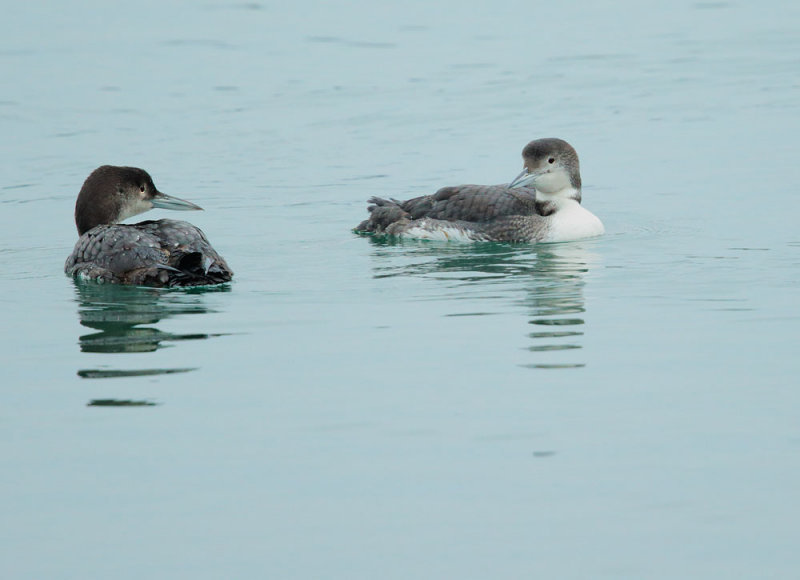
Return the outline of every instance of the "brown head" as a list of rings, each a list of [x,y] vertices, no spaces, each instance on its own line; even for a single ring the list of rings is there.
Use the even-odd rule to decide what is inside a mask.
[[[157,189],[148,173],[140,168],[104,165],[94,170],[86,179],[78,195],[75,210],[75,222],[80,235],[100,224],[113,224],[154,208],[181,210],[201,210],[202,208],[190,202],[161,193]]]

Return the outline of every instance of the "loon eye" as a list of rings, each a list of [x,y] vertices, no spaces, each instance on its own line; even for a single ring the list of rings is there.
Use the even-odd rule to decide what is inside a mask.
[[[140,186],[140,190],[143,194],[145,191],[145,186],[143,185]]]
[[[555,158],[554,157],[550,157],[548,160],[549,165],[550,164],[553,164],[555,162]]]

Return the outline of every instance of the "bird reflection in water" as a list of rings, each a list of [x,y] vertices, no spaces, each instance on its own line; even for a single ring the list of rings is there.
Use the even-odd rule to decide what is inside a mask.
[[[578,368],[586,366],[580,356],[565,357],[564,351],[583,349],[580,339],[584,334],[584,314],[586,310],[583,288],[585,283],[584,276],[589,268],[589,254],[576,244],[554,244],[540,250],[537,254],[538,272],[543,274],[536,276],[525,302],[531,313],[529,323],[537,329],[527,335],[534,342],[527,348],[538,360],[522,365],[531,368]]]
[[[81,325],[96,331],[79,337],[80,351],[87,353],[149,353],[179,341],[206,339],[220,334],[197,333],[179,334],[165,332],[154,326],[162,320],[180,315],[209,313],[201,295],[209,291],[222,292],[230,291],[228,287],[205,287],[179,291],[167,291],[150,288],[100,284],[75,280],[75,285],[79,316]],[[148,376],[189,372],[197,368],[156,368],[114,369],[113,368],[80,369],[76,372],[80,377],[88,379],[103,379],[123,377]],[[92,406],[112,406],[113,400],[90,401]],[[120,401],[118,406],[133,406],[131,401]]]
[[[585,275],[600,258],[590,250],[595,241],[529,245],[493,243],[457,244],[399,240],[373,239],[375,257],[379,259],[374,269],[376,278],[410,275],[449,281],[449,290],[444,297],[458,303],[458,299],[491,300],[494,307],[500,299],[503,305],[522,305],[532,327],[526,336],[529,340],[523,348],[533,358],[520,366],[536,369],[580,368],[586,365],[582,350],[586,307],[584,295]],[[489,311],[452,314],[451,316],[486,315],[498,313],[496,309]],[[391,258],[401,257],[403,264]]]

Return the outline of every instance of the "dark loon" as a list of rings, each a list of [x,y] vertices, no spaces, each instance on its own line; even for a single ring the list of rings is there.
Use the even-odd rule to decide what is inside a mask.
[[[520,242],[555,242],[575,240],[604,234],[604,228],[600,220],[581,205],[581,180],[577,153],[567,142],[556,138],[545,138],[532,141],[523,149],[524,170],[510,183],[501,185],[465,185],[445,187],[433,194],[404,201],[374,197],[369,200],[369,218],[354,228],[357,233],[379,234],[420,239]]]
[[[98,168],[89,175],[81,189],[76,202],[75,219],[80,237],[65,264],[65,273],[71,276],[99,282],[162,287],[191,286],[218,284],[230,281],[233,273],[225,261],[212,247],[201,230],[186,222],[166,219],[123,225],[118,222],[153,208],[180,210],[202,210],[196,204],[158,192],[148,172],[138,168],[105,165]]]

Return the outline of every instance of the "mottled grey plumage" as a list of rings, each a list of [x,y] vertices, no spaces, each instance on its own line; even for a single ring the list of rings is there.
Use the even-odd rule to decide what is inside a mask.
[[[217,284],[229,281],[233,274],[224,260],[211,246],[202,231],[187,222],[165,219],[154,221],[146,221],[131,225],[98,225],[82,235],[65,265],[65,271],[69,275],[102,282],[164,287]]]
[[[369,218],[357,226],[356,231],[390,235],[400,235],[411,227],[434,228],[453,228],[474,233],[476,238],[483,236],[486,240],[507,241],[519,241],[521,232],[515,232],[522,224],[518,218],[527,216],[532,224],[537,223],[535,191],[529,188],[511,189],[506,185],[462,185],[442,188],[434,194],[415,198],[405,201],[390,200],[374,197],[369,200]],[[530,227],[525,227],[530,236]]]
[[[446,220],[457,220],[483,222],[509,215],[521,215],[535,213],[535,191],[531,189],[512,190],[506,185],[463,185],[440,188],[435,194],[412,199],[402,203],[403,209],[409,213],[412,219],[428,218]]]
[[[65,272],[69,275],[100,282],[165,287],[219,284],[231,280],[233,273],[223,258],[214,250],[201,230],[184,221],[168,220],[146,221],[131,225],[122,225],[115,222],[153,207],[176,209],[201,209],[193,204],[158,192],[147,173],[138,168],[102,166],[89,176],[80,192],[76,206],[76,224],[81,235],[65,264]]]

